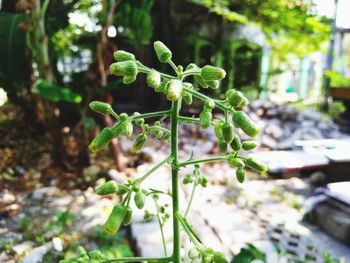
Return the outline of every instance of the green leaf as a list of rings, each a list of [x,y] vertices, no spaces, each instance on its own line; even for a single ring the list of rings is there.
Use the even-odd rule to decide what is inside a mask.
[[[25,48],[25,31],[20,28],[20,24],[24,22],[24,14],[11,14],[4,12],[0,12],[0,58],[1,56],[0,65],[0,75],[15,80],[22,80],[23,78],[22,70],[23,64],[23,60]]]
[[[39,79],[36,84],[36,88],[39,95],[48,100],[57,102],[60,101],[64,101],[72,103],[80,103],[82,99],[82,97],[78,94],[72,91],[68,88],[61,87],[54,84],[52,84],[42,79]]]
[[[265,253],[261,251],[253,245],[251,244],[247,244],[246,247],[242,248],[239,253],[240,254],[237,254],[231,262],[232,263],[249,263],[254,260],[258,259],[259,260],[263,260],[261,261],[266,262],[266,257]]]
[[[19,97],[21,93],[22,84],[24,81],[24,72],[25,64],[24,66],[25,56],[25,31],[20,26],[25,20],[25,16],[22,14],[12,14],[4,12],[0,12],[0,85],[4,88],[12,102],[20,103]]]

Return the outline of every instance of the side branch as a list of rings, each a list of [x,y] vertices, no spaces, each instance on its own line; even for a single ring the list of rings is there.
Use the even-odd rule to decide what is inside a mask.
[[[173,158],[172,156],[168,156],[168,157],[159,163],[151,169],[144,175],[141,177],[137,179],[136,178],[137,183],[141,183],[149,176],[158,169],[166,163],[172,160]]]
[[[192,160],[191,160],[184,162],[178,164],[178,167],[184,167],[190,165],[201,163],[204,163],[218,161],[223,161],[228,159],[228,156],[226,155],[222,156],[216,156],[204,159]]]
[[[202,99],[200,100],[205,101],[212,100],[211,98],[201,93],[189,88],[185,87],[183,89],[199,99]],[[227,106],[223,103],[216,100],[214,100],[215,103],[217,107],[224,111],[227,111],[232,112],[233,110],[232,108]]]

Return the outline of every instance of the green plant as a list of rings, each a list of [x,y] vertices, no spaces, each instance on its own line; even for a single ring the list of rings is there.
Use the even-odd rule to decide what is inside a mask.
[[[349,77],[345,77],[341,75],[341,73],[332,70],[328,70],[326,73],[326,77],[327,76],[330,78],[331,82],[331,86],[334,87],[350,87],[350,79]]]
[[[334,101],[329,105],[328,114],[329,116],[336,120],[338,120],[342,113],[344,113],[346,111],[346,107],[345,106],[342,102],[338,101]]]
[[[231,263],[248,263],[253,261],[254,260],[259,260],[263,262],[266,262],[266,257],[265,253],[260,250],[253,245],[251,244],[247,244],[246,246],[242,248],[232,261]]]
[[[147,74],[147,84],[157,92],[163,93],[172,104],[169,110],[141,114],[137,112],[130,116],[125,113],[118,114],[111,109],[110,105],[99,102],[92,102],[89,107],[102,114],[108,113],[118,120],[114,126],[104,128],[101,132],[91,143],[89,147],[91,151],[97,151],[105,148],[112,139],[122,135],[131,137],[133,133],[133,124],[140,126],[142,131],[136,138],[134,145],[135,151],[139,151],[148,137],[154,134],[159,140],[170,141],[171,154],[156,165],[141,177],[134,180],[130,179],[123,184],[117,186],[113,183],[108,182],[96,189],[98,193],[116,194],[123,197],[123,201],[115,206],[105,225],[107,232],[116,233],[124,221],[133,195],[136,206],[141,210],[148,197],[152,197],[157,208],[157,215],[145,211],[145,219],[149,220],[152,216],[157,216],[161,231],[169,215],[165,211],[167,206],[160,206],[157,201],[159,195],[168,195],[172,198],[173,252],[172,256],[168,256],[163,235],[162,236],[165,258],[116,258],[113,262],[123,261],[180,262],[180,226],[195,246],[187,253],[191,259],[199,259],[203,262],[228,262],[222,253],[206,247],[186,218],[191,206],[197,185],[207,186],[208,179],[200,175],[200,164],[216,161],[226,161],[237,168],[237,177],[240,182],[244,182],[244,168],[247,167],[264,174],[267,170],[265,165],[252,159],[239,155],[241,148],[241,143],[235,129],[241,128],[247,135],[254,137],[260,132],[255,123],[241,110],[249,103],[243,94],[232,89],[227,92],[225,101],[213,99],[196,90],[191,83],[184,80],[193,75],[203,88],[218,89],[219,81],[224,78],[226,73],[223,69],[207,65],[201,68],[194,64],[189,64],[185,69],[181,66],[176,66],[172,59],[172,52],[161,42],[157,40],[154,44],[155,52],[160,62],[169,64],[175,72],[175,76],[159,72],[144,65],[133,57],[134,55],[125,51],[118,51],[113,54],[117,62],[110,65],[110,72],[115,75],[123,77],[123,83],[132,83],[140,72]],[[193,159],[192,155],[187,161],[178,160],[178,131],[180,123],[197,123],[205,130],[210,126],[214,126],[220,149],[223,154],[204,159]],[[165,164],[171,165],[172,185],[171,192],[165,192],[155,189],[148,189],[142,188],[142,184],[152,173]],[[180,212],[179,193],[179,169],[190,165],[194,165],[193,177],[189,174],[182,181],[186,184],[193,183],[193,188],[190,200],[184,213]],[[181,116],[180,113],[182,101],[192,104],[192,97],[199,99],[204,103],[203,110],[198,118]],[[213,119],[211,112],[215,107],[223,111],[226,116],[221,120]],[[162,126],[161,121],[170,117],[170,131]],[[161,119],[151,124],[146,124],[144,119],[157,117]],[[229,144],[235,150],[228,150]],[[247,149],[254,148],[251,143]]]

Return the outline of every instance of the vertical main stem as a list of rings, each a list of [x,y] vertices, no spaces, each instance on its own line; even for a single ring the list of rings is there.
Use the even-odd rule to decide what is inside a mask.
[[[180,263],[180,225],[178,220],[176,216],[179,210],[179,183],[178,172],[179,168],[177,167],[178,161],[178,119],[181,101],[179,100],[173,102],[172,108],[171,121],[171,155],[173,159],[172,162],[172,199],[173,209],[172,213],[173,221],[173,254],[172,258],[174,263]]]

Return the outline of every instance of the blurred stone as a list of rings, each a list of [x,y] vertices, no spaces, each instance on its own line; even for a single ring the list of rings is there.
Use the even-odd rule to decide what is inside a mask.
[[[94,178],[101,170],[102,169],[98,166],[96,165],[92,165],[83,169],[83,176],[87,178]]]
[[[277,139],[282,137],[283,133],[283,129],[281,127],[280,123],[277,121],[272,121],[268,123],[268,124],[265,128],[265,132],[268,134],[272,135],[273,137]]]
[[[60,190],[55,187],[44,187],[42,188],[36,188],[32,194],[32,198],[36,200],[40,200],[44,198],[45,197],[52,196],[59,192],[59,191]]]
[[[15,202],[16,200],[15,196],[9,191],[6,189],[4,190],[0,193],[0,207],[1,207],[0,209]]]
[[[30,251],[24,258],[22,262],[23,263],[33,263],[42,262],[42,259],[47,252],[53,247],[52,242],[49,242],[41,246],[35,248]]]
[[[115,169],[111,169],[108,171],[108,175],[111,176],[109,177],[118,183],[119,184],[121,184],[125,182],[126,178],[126,177],[125,173],[121,172],[119,172]]]
[[[59,252],[63,251],[63,247],[61,238],[56,237],[52,239],[53,248],[57,251]]]
[[[31,241],[25,241],[25,242],[18,244],[14,245],[12,249],[17,255],[22,255],[22,254],[31,250],[35,244],[35,242]]]

